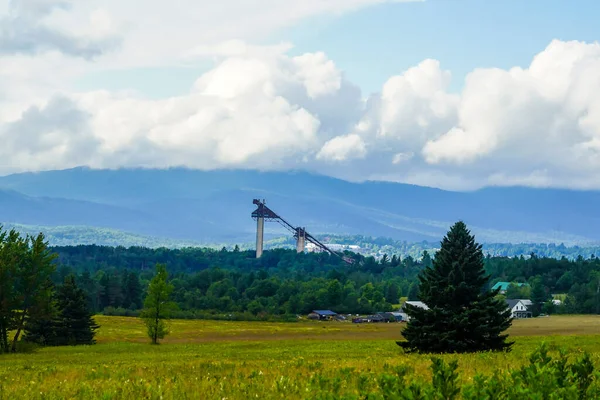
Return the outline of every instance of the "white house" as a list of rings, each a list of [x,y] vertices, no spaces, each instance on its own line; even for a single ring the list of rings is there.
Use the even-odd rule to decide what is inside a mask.
[[[519,299],[523,304],[524,305],[529,309],[533,306],[533,302],[531,300],[527,299]]]
[[[531,305],[532,304],[530,300],[510,299],[505,300],[507,304],[507,308],[511,310],[512,317],[516,319],[525,318],[532,318],[532,313],[529,308],[527,304]]]

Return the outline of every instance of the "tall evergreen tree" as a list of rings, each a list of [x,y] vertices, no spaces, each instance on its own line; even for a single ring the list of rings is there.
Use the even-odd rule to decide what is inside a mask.
[[[428,306],[427,310],[410,305],[404,305],[410,320],[402,333],[406,341],[396,342],[408,352],[444,353],[451,352],[459,353],[492,350],[509,350],[513,342],[505,342],[508,335],[502,334],[511,324],[510,312],[503,301],[496,298],[498,291],[485,291],[484,287],[490,277],[485,275],[481,245],[477,244],[464,223],[460,221],[453,225],[441,243],[441,249],[436,253],[432,266],[424,269],[419,276],[419,298]]]
[[[23,340],[25,341],[39,344],[43,346],[51,346],[56,344],[57,340],[57,328],[59,316],[59,311],[57,306],[55,297],[51,296],[45,301],[38,304],[31,310],[31,314],[25,325]],[[47,282],[48,288],[46,289],[53,291],[52,282]]]
[[[531,291],[532,311],[532,315],[535,317],[539,316],[542,310],[544,303],[551,297],[547,293],[545,288],[540,277],[536,277],[533,281]]]
[[[142,298],[142,288],[140,283],[138,274],[132,271],[132,272],[127,273],[126,270],[123,274],[123,306],[128,308],[134,310],[140,309],[142,305],[141,296]]]
[[[431,257],[427,251],[428,250],[424,250],[422,254],[422,262],[423,266],[427,268],[432,266],[432,261]]]
[[[0,225],[0,354],[10,352],[10,343],[8,337],[9,331],[13,329],[17,314],[16,310],[20,309],[19,296],[15,282],[18,269],[17,268],[25,259],[27,251],[27,242],[14,229],[9,232],[4,231]]]
[[[59,310],[56,333],[58,345],[70,345],[95,344],[94,338],[96,331],[99,327],[95,322],[91,313],[88,307],[88,302],[85,293],[81,288],[77,287],[74,276],[70,275],[65,278],[64,284],[58,287],[56,293],[56,303]]]
[[[109,289],[110,283],[110,277],[107,271],[101,271],[101,276],[99,280],[99,303],[100,311],[107,307],[111,304]]]
[[[20,258],[15,277],[15,286],[17,290],[20,307],[18,314],[15,319],[14,327],[15,331],[12,343],[11,351],[16,353],[16,347],[27,320],[32,310],[50,299],[52,295],[51,287],[46,284],[55,270],[54,259],[58,256],[51,252],[44,236],[41,232],[37,237],[27,236],[28,250],[26,254]]]
[[[32,314],[25,326],[25,333],[24,340],[48,346],[94,344],[94,337],[98,326],[93,319],[92,314],[89,310],[86,296],[84,291],[76,285],[74,276],[70,275],[65,278],[63,285],[57,287],[52,299],[32,310]]]
[[[85,292],[88,302],[88,306],[91,312],[95,312],[100,311],[99,285],[92,277],[89,270],[85,269],[81,275],[78,280],[78,286]]]

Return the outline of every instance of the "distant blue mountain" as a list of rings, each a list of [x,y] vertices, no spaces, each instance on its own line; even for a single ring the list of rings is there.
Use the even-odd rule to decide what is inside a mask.
[[[571,244],[581,244],[600,241],[600,192],[525,188],[489,188],[471,192],[455,192],[403,184],[380,182],[353,183],[303,172],[261,172],[242,170],[203,171],[183,169],[136,169],[98,170],[77,168],[68,170],[18,174],[0,177],[0,221],[47,226],[79,225],[118,229],[138,234],[220,243],[253,240],[254,224],[250,217],[253,198],[265,198],[269,206],[295,226],[305,226],[310,233],[357,234],[388,237],[408,241],[439,241],[452,223],[460,219],[464,220],[482,242],[551,242]],[[265,231],[272,236],[286,232],[277,224],[268,224]]]

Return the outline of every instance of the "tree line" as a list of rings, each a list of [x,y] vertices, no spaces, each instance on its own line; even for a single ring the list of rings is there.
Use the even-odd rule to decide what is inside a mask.
[[[24,333],[26,341],[38,341],[44,344],[69,344],[92,343],[95,329],[91,314],[87,308],[87,295],[76,286],[74,275],[65,276],[64,284],[56,286],[51,279],[52,275],[56,268],[55,260],[56,256],[49,248],[42,232],[36,236],[23,236],[15,230],[5,231],[0,225],[0,353],[16,352],[19,340]]]
[[[340,258],[322,253],[297,254],[294,250],[277,249],[266,251],[261,259],[255,259],[253,251],[200,248],[170,249],[152,249],[141,247],[111,247],[93,246],[54,247],[56,269],[52,276],[55,283],[63,282],[66,276],[74,273],[77,284],[86,294],[90,310],[109,314],[136,315],[141,308],[146,289],[155,272],[155,264],[166,264],[174,288],[172,296],[178,307],[174,315],[184,318],[292,318],[296,314],[304,314],[314,309],[329,308],[341,313],[370,313],[389,310],[402,299],[419,300],[418,273],[432,264],[433,255],[424,250],[419,258],[384,255],[381,259],[348,253],[356,261],[351,265],[344,263]],[[487,288],[500,281],[529,283],[529,286],[511,288],[506,298],[530,298],[540,305],[539,312],[558,313],[600,313],[600,260],[593,255],[585,259],[581,256],[574,259],[545,257],[530,254],[511,257],[487,256],[483,259],[485,271],[491,276]],[[550,300],[552,295],[559,295],[563,302],[562,306],[554,306]]]

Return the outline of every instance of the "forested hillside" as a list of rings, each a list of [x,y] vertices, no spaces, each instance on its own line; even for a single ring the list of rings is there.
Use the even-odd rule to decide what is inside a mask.
[[[423,267],[431,262],[431,255],[425,251],[419,259],[389,254],[379,260],[354,254],[355,263],[349,266],[339,258],[321,253],[297,254],[294,250],[267,250],[261,259],[255,259],[253,251],[200,249],[196,248],[176,249],[159,249],[92,246],[53,247],[58,254],[58,266],[54,278],[57,283],[73,271],[77,276],[78,284],[86,291],[91,308],[97,312],[132,314],[140,307],[143,291],[153,274],[155,263],[166,263],[175,288],[174,295],[180,309],[179,317],[226,318],[294,318],[295,314],[326,308],[345,313],[366,313],[389,310],[404,297],[414,300],[418,299],[416,276]],[[531,287],[520,290],[511,289],[510,297],[528,298],[537,296],[539,302],[546,302],[554,294],[567,294],[563,306],[554,309],[548,304],[547,312],[580,313],[600,313],[600,260],[594,256],[587,259],[580,257],[574,260],[533,256],[527,257],[487,257],[485,261],[486,269],[491,276],[489,287],[498,281],[528,282]]]
[[[171,239],[163,237],[139,235],[108,228],[99,228],[80,226],[62,226],[56,227],[8,223],[3,226],[6,230],[14,229],[24,235],[36,235],[42,231],[51,246],[67,246],[90,245],[159,248],[163,247],[173,249],[189,247],[207,247],[219,249],[226,247],[231,250],[235,245],[223,242],[213,243],[179,239]],[[402,257],[410,256],[414,258],[420,258],[424,250],[433,253],[439,247],[439,243],[431,241],[412,242],[383,237],[378,237],[363,235],[351,235],[317,234],[317,238],[324,243],[360,246],[362,254],[380,257],[384,254],[395,254]],[[489,254],[493,256],[516,256],[534,254],[555,258],[566,257],[573,260],[580,255],[586,258],[593,254],[600,254],[600,245],[593,245],[583,246],[548,243],[482,243],[484,254]],[[295,239],[290,235],[265,240],[266,249],[285,248],[292,249],[296,247]],[[253,240],[246,242],[239,242],[239,248],[245,250],[253,249],[256,245]]]

